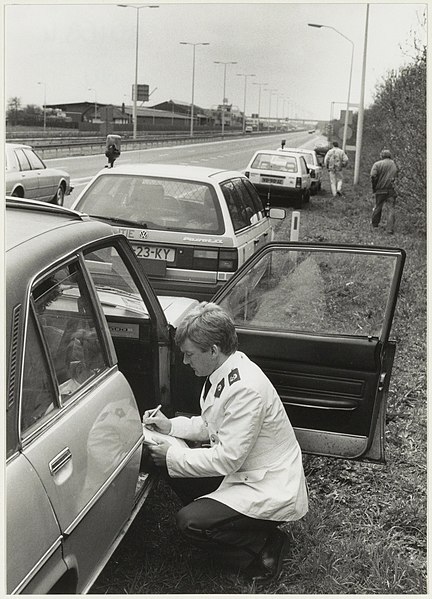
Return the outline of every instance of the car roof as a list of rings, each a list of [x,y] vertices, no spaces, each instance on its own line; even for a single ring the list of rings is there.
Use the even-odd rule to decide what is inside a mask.
[[[260,154],[267,154],[277,156],[279,156],[280,158],[281,152],[278,148],[278,150],[260,150],[256,151],[252,159],[253,160],[254,158]],[[298,158],[298,156],[299,152],[292,152],[291,154],[293,158]],[[286,154],[290,154],[289,150],[288,152],[287,150]]]
[[[33,149],[32,146],[25,144],[13,143],[7,142],[5,145],[6,147],[14,149],[23,149],[21,148],[29,149]]]
[[[279,152],[283,151],[283,152],[302,153],[315,153],[315,150],[311,149],[303,148],[287,148],[286,147],[278,149]]]
[[[95,176],[108,175],[106,176],[128,175],[150,176],[192,180],[192,181],[207,182],[210,180],[222,181],[232,177],[245,177],[241,172],[200,166],[166,164],[142,163],[140,164],[123,164],[116,166],[112,169],[103,169]]]
[[[62,257],[74,252],[78,248],[84,245],[113,235],[113,229],[107,224],[91,219],[87,216],[71,210],[41,202],[11,198],[7,198],[5,215],[6,235],[5,243],[7,267],[6,275],[7,279],[6,287],[8,299],[14,304],[22,301],[25,288],[32,279],[40,272]]]

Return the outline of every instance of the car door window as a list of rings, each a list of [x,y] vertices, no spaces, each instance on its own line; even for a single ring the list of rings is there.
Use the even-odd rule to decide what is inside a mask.
[[[259,328],[263,330],[289,332],[287,331],[307,332],[318,335],[322,334],[379,337],[385,319],[388,297],[396,266],[396,256],[359,254],[352,251],[304,251],[282,248],[266,252],[237,282],[220,304],[232,314],[236,325]]]
[[[237,194],[241,208],[244,214],[246,221],[250,224],[255,224],[259,219],[259,214],[257,214],[256,209],[251,197],[247,191],[241,179],[234,179],[233,182],[234,188]]]
[[[148,318],[148,312],[141,295],[128,269],[116,248],[112,246],[96,249],[85,253],[85,261],[96,288],[105,315],[137,316],[141,318]]]
[[[31,170],[31,166],[23,150],[18,148],[15,152],[16,157],[18,161],[20,169],[20,171],[26,171]]]
[[[25,349],[25,354],[23,376],[23,383],[21,399],[21,432],[24,433],[45,416],[53,411],[56,407],[56,395],[52,384],[52,380],[46,358],[36,326],[33,312],[31,312],[28,324],[28,328]]]
[[[303,156],[301,156],[300,158],[299,156],[300,170],[301,174],[303,175],[307,173],[307,168],[305,160]]]
[[[235,232],[245,227],[250,225],[250,220],[247,215],[245,207],[242,203],[235,189],[233,181],[228,181],[221,184],[221,188],[226,201],[233,225]]]
[[[87,383],[109,366],[101,337],[96,322],[94,310],[78,261],[58,270],[42,282],[32,291],[37,319],[43,335],[46,347],[51,359],[57,380],[62,401],[66,401]]]
[[[23,150],[23,151],[29,162],[31,166],[32,170],[44,169],[45,167],[44,163],[42,161],[33,151],[29,150]]]
[[[250,196],[255,212],[259,220],[265,217],[264,207],[262,201],[257,192],[255,188],[252,184],[248,179],[242,179],[241,181],[245,189],[245,192]]]

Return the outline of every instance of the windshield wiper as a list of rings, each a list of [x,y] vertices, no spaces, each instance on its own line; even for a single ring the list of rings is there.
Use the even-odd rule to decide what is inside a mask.
[[[139,222],[117,217],[113,217],[102,215],[97,215],[91,214],[90,216],[93,218],[99,219],[119,224],[129,225],[134,227],[137,228],[142,228],[146,229],[148,228],[146,223],[141,223]]]

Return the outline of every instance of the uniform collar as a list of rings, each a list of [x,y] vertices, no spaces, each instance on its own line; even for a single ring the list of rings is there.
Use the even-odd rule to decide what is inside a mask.
[[[230,355],[218,368],[209,375],[209,379],[212,385],[216,384],[225,376],[226,372],[230,368],[239,352],[235,352],[235,353]]]

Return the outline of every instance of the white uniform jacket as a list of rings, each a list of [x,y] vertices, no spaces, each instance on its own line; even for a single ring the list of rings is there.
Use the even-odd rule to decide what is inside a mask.
[[[254,518],[281,521],[296,520],[304,516],[308,508],[307,490],[303,469],[301,452],[292,427],[276,390],[260,368],[241,352],[235,352],[210,376],[211,387],[205,400],[201,397],[201,416],[173,418],[170,434],[187,440],[209,442],[211,447],[194,448],[170,447],[167,453],[167,468],[171,477],[200,477],[225,476],[219,488],[207,496],[223,503],[243,514]]]

